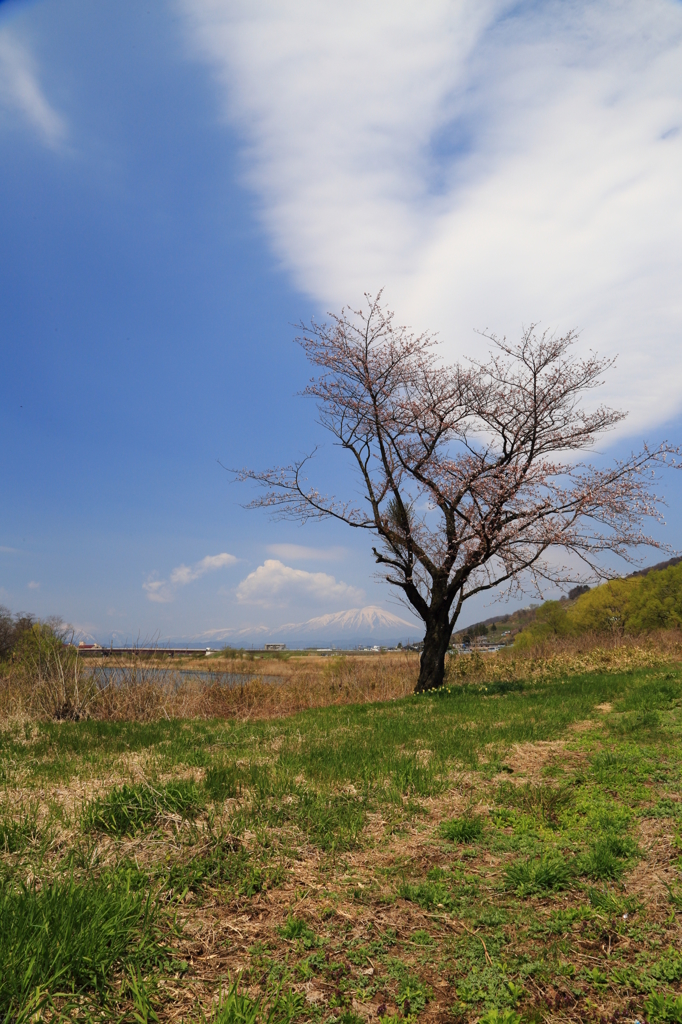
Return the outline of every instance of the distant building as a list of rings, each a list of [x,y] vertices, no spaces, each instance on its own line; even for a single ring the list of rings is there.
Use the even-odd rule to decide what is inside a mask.
[[[267,643],[263,646],[265,651],[282,651],[286,649],[286,643]]]

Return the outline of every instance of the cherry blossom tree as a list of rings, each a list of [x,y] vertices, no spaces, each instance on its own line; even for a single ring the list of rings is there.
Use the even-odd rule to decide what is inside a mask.
[[[528,327],[515,345],[490,334],[491,353],[486,360],[448,366],[438,359],[435,337],[398,326],[378,294],[361,310],[343,310],[328,323],[301,325],[300,343],[318,373],[303,392],[317,398],[321,423],[349,455],[362,483],[362,502],[320,493],[305,477],[312,453],[294,464],[265,471],[241,470],[236,478],[255,481],[264,489],[247,507],[265,508],[282,520],[336,519],[375,536],[374,556],[384,578],[397,589],[426,625],[417,692],[442,685],[448,644],[465,601],[490,589],[592,582],[613,575],[602,559],[609,552],[632,561],[631,550],[642,545],[665,547],[642,531],[647,516],[660,521],[661,499],[650,489],[657,465],[675,463],[680,451],[667,443],[635,453],[603,470],[581,461],[577,453],[591,450],[597,437],[623,419],[625,414],[600,405],[587,411],[580,400],[599,385],[612,361],[592,355],[580,359],[572,349],[577,335],[572,331],[560,337]]]

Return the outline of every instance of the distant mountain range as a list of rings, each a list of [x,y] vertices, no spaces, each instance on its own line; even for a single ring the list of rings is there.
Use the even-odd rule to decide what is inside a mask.
[[[218,642],[238,644],[248,642],[288,642],[302,641],[338,644],[387,643],[421,639],[423,631],[419,624],[402,618],[377,606],[367,606],[314,617],[302,622],[284,624],[278,627],[256,626],[237,629],[228,628],[205,631],[188,638],[194,642],[207,644]]]

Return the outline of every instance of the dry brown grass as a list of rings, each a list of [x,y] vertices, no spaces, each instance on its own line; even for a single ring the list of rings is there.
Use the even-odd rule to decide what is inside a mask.
[[[682,661],[682,630],[670,630],[634,637],[615,634],[611,636],[588,634],[579,637],[557,638],[544,642],[526,650],[511,648],[489,654],[476,652],[454,657],[449,661],[449,681],[453,683],[470,682],[484,683],[505,680],[558,679],[564,676],[595,672],[621,672]]]
[[[225,718],[248,719],[281,717],[312,708],[400,699],[414,691],[420,663],[417,653],[390,653],[378,654],[350,654],[331,657],[295,656],[283,660],[253,657],[214,659],[198,666],[196,661],[176,663],[171,669],[165,661],[120,662],[121,679],[114,685],[105,686],[87,704],[86,718],[116,721],[150,721],[162,718]],[[682,661],[682,631],[677,630],[636,637],[585,636],[548,641],[529,650],[507,649],[503,651],[450,656],[447,667],[448,685],[468,683],[483,684],[505,680],[547,680],[594,672],[621,672]],[[10,719],[45,719],[45,705],[27,675],[10,671],[0,678],[0,716]]]
[[[89,703],[87,718],[116,721],[150,721],[162,718],[236,718],[243,719],[279,717],[312,708],[398,699],[414,691],[418,672],[418,656],[414,654],[385,654],[379,656],[301,657],[285,661],[215,660],[197,670],[195,679],[187,675],[180,677],[170,668],[161,677],[155,664],[119,666],[123,672],[119,681],[102,689]],[[14,719],[43,718],[42,709],[26,677],[9,674],[0,680],[0,715]],[[209,667],[212,678],[207,680],[204,674]],[[241,676],[244,683],[235,682]]]

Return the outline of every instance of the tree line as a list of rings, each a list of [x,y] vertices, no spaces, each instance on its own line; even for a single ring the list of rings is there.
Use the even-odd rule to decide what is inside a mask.
[[[535,621],[516,636],[515,646],[530,646],[545,639],[574,635],[616,633],[620,635],[637,635],[648,632],[682,627],[682,563],[667,568],[604,583],[580,595],[574,603],[563,601],[547,601],[536,610]]]

